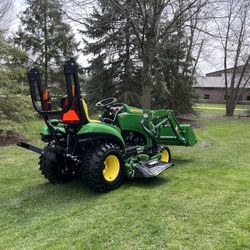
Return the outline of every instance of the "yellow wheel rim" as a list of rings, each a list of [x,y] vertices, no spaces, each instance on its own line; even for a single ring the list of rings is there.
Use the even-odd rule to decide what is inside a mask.
[[[165,162],[169,162],[169,152],[165,149],[163,149],[161,153],[161,161]]]
[[[112,182],[113,181],[116,179],[119,173],[120,169],[120,163],[118,158],[114,155],[109,155],[105,160],[104,162],[103,175],[106,181]]]

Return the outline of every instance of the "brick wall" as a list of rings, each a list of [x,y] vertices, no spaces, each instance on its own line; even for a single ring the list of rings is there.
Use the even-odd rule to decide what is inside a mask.
[[[225,88],[202,88],[196,87],[195,89],[199,96],[198,98],[204,100],[208,103],[225,103]],[[244,89],[240,98],[239,103],[243,102],[250,102],[250,89]]]

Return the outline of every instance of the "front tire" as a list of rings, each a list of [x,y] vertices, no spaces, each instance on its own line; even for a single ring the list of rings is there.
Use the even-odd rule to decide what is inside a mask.
[[[115,144],[111,143],[102,143],[93,149],[87,156],[83,164],[83,170],[82,175],[83,177],[91,188],[99,192],[103,192],[113,190],[117,188],[121,183],[124,177],[124,162],[122,154],[119,146]]]
[[[171,162],[171,155],[170,150],[167,146],[163,145],[160,145],[159,148],[159,152],[161,155],[161,161],[167,163]]]

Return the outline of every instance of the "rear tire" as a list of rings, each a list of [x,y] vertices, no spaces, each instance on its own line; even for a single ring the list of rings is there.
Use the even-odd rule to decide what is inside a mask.
[[[88,153],[83,164],[82,176],[83,178],[91,188],[99,192],[103,192],[113,190],[117,188],[121,183],[124,177],[124,162],[122,154],[119,146],[115,144],[111,143],[102,143],[94,148],[91,152]]]
[[[40,166],[41,174],[52,183],[63,183],[69,181],[73,179],[73,176],[65,171],[65,163],[63,157],[57,155],[50,147],[46,147],[43,154],[40,156],[40,160],[39,164]]]

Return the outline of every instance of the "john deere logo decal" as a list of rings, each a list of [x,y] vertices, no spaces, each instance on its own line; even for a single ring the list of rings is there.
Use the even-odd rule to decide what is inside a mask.
[[[144,112],[140,109],[130,109],[131,112],[142,113]]]

